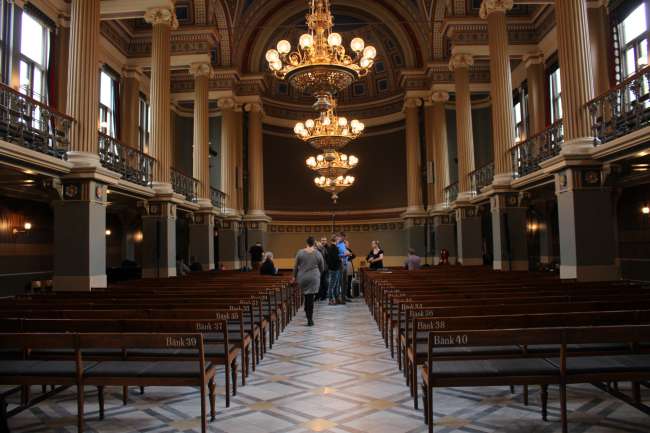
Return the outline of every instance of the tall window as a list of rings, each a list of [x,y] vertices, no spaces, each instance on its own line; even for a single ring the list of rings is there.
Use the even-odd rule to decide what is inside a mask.
[[[619,25],[619,37],[622,72],[623,79],[633,74],[648,64],[648,32],[646,4],[643,2],[630,12],[622,21]]]
[[[114,138],[116,137],[116,121],[115,117],[117,89],[117,83],[113,76],[105,70],[102,70],[100,76],[100,93],[99,116],[99,128],[100,132]]]
[[[149,140],[150,132],[150,120],[151,112],[149,103],[145,99],[144,95],[140,95],[139,104],[139,121],[138,125],[139,135],[139,146],[141,151],[148,153]]]
[[[20,54],[20,65],[19,69],[20,81],[20,88],[23,93],[32,98],[42,102],[47,103],[46,89],[45,84],[46,81],[49,49],[49,29],[44,25],[26,12],[22,12],[22,19]]]
[[[525,83],[522,87],[515,89],[513,100],[513,115],[515,127],[515,141],[518,142],[523,141],[527,138],[528,132],[527,93]]]
[[[549,87],[550,113],[550,117],[551,123],[555,123],[562,118],[561,90],[560,68],[558,67],[550,72],[549,77]]]

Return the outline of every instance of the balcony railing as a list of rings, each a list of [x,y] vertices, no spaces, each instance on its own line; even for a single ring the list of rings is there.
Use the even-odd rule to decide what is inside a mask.
[[[74,119],[64,114],[60,113],[43,103],[24,95],[8,86],[0,83],[0,138],[12,143],[65,160],[70,141],[70,129]]]
[[[181,194],[185,196],[186,200],[191,201],[196,201],[199,181],[198,180],[179,171],[173,168],[171,170],[171,181],[174,192]]]
[[[212,205],[216,208],[218,209],[221,214],[225,213],[225,193],[215,188],[210,187],[211,193],[211,197]]]
[[[150,186],[153,179],[153,171],[155,159],[137,149],[125,145],[120,143],[114,138],[102,133],[98,133],[99,155],[102,166],[122,175],[125,180],[138,184],[146,186]]]
[[[477,169],[470,173],[471,191],[476,195],[481,194],[481,189],[489,185],[491,185],[494,177],[494,164],[495,163],[491,162]]]
[[[458,192],[459,187],[458,182],[455,182],[445,187],[444,192],[444,202],[446,207],[448,207],[457,199],[459,191]]]
[[[642,69],[613,88],[589,102],[587,106],[592,120],[592,127],[595,146],[604,143],[639,129],[650,124],[650,66]]]
[[[518,178],[534,172],[540,169],[539,163],[559,154],[563,140],[563,127],[562,120],[559,120],[543,131],[518,144],[510,150],[512,159],[513,169],[513,177]]]

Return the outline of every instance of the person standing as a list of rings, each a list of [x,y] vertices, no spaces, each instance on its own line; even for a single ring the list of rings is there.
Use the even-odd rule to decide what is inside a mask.
[[[344,293],[346,302],[351,302],[352,294],[352,281],[354,277],[355,272],[354,267],[354,260],[356,256],[351,249],[349,240],[346,239],[345,242],[347,252],[349,253],[346,268],[346,278],[345,291]]]
[[[328,241],[326,237],[322,237],[319,243],[316,245],[318,250],[322,255],[326,265],[324,270],[321,275],[321,279],[319,291],[316,299],[320,301],[327,299],[328,291],[328,276],[327,255]]]
[[[257,243],[249,248],[249,252],[251,259],[252,271],[258,271],[263,258],[264,250],[261,243],[257,241]]]
[[[341,286],[339,301],[341,304],[345,304],[345,296],[347,293],[347,287],[348,283],[347,276],[347,271],[348,261],[351,254],[348,250],[346,243],[346,236],[344,232],[340,232],[337,238],[337,246],[339,254],[338,254],[341,261],[341,269],[340,288]]]
[[[383,268],[383,264],[384,252],[381,248],[379,241],[373,240],[371,243],[371,249],[367,257],[367,260],[369,264],[369,268],[374,270]]]
[[[327,265],[328,287],[327,297],[329,298],[329,305],[335,305],[339,299],[342,262],[339,256],[339,250],[337,245],[338,239],[336,236],[332,236],[331,241],[327,248],[325,257]]]
[[[405,266],[409,271],[416,270],[420,269],[421,265],[421,258],[418,256],[413,248],[408,249],[408,254],[405,262]]]
[[[302,289],[304,296],[304,308],[308,322],[307,326],[314,326],[313,317],[314,299],[319,290],[321,273],[324,271],[324,262],[322,256],[315,247],[315,239],[311,236],[306,239],[306,247],[300,250],[296,255],[292,281],[297,282],[298,286]]]

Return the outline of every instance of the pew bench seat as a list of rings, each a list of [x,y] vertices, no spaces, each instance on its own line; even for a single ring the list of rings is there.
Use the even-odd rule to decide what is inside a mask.
[[[4,360],[0,362],[0,383],[12,382],[10,380],[1,378],[8,376],[25,377],[35,377],[44,378],[51,377],[56,382],[56,378],[67,377],[76,379],[76,362],[60,360],[56,361],[52,360],[48,361],[40,360]],[[98,364],[95,362],[89,362],[84,364],[84,371],[86,372]]]
[[[637,373],[646,372],[650,373],[650,354],[631,354],[627,355],[610,355],[598,356],[570,357],[566,359],[567,379],[570,383],[572,375],[593,375],[604,374],[609,375],[613,373]],[[560,358],[549,358],[548,362],[553,365],[560,367]]]
[[[124,384],[127,380],[129,385],[142,385],[136,382],[138,378],[194,378],[200,373],[200,365],[198,361],[126,361],[101,361],[86,369],[84,375],[84,380],[85,384],[94,385],[103,384],[101,378],[105,378],[109,384]],[[216,364],[206,361],[205,366],[204,375],[213,377]],[[44,361],[44,363],[49,363],[53,361]]]

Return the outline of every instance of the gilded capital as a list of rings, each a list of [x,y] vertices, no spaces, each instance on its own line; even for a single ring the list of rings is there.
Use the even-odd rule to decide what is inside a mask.
[[[472,54],[466,53],[457,53],[452,55],[449,64],[449,70],[453,71],[460,68],[468,68],[474,65],[474,60]]]
[[[146,11],[144,15],[144,20],[148,23],[154,25],[158,25],[158,24],[171,26],[172,29],[176,29],[178,27],[178,23],[177,19],[175,15],[175,11],[167,8],[151,8]]]
[[[444,103],[448,101],[449,101],[449,93],[445,91],[434,91],[431,96],[431,100],[435,103]]]
[[[244,106],[244,110],[247,112],[252,112],[257,113],[262,112],[262,104],[258,102],[249,102],[251,103],[246,103]]]
[[[486,19],[491,13],[498,12],[506,12],[513,8],[513,0],[483,0],[480,9],[479,14],[482,19]]]
[[[534,65],[540,64],[544,65],[544,57],[543,53],[535,53],[533,54],[528,54],[523,57],[523,61],[526,68],[528,68]]]
[[[234,99],[229,97],[224,97],[226,98],[222,98],[218,99],[217,104],[220,109],[234,110],[236,106],[235,100]]]
[[[406,97],[404,103],[404,108],[416,108],[422,106],[422,102],[421,98],[417,97]]]
[[[206,62],[198,62],[190,64],[190,72],[195,78],[205,76],[210,77],[212,73],[212,69],[211,65]]]

